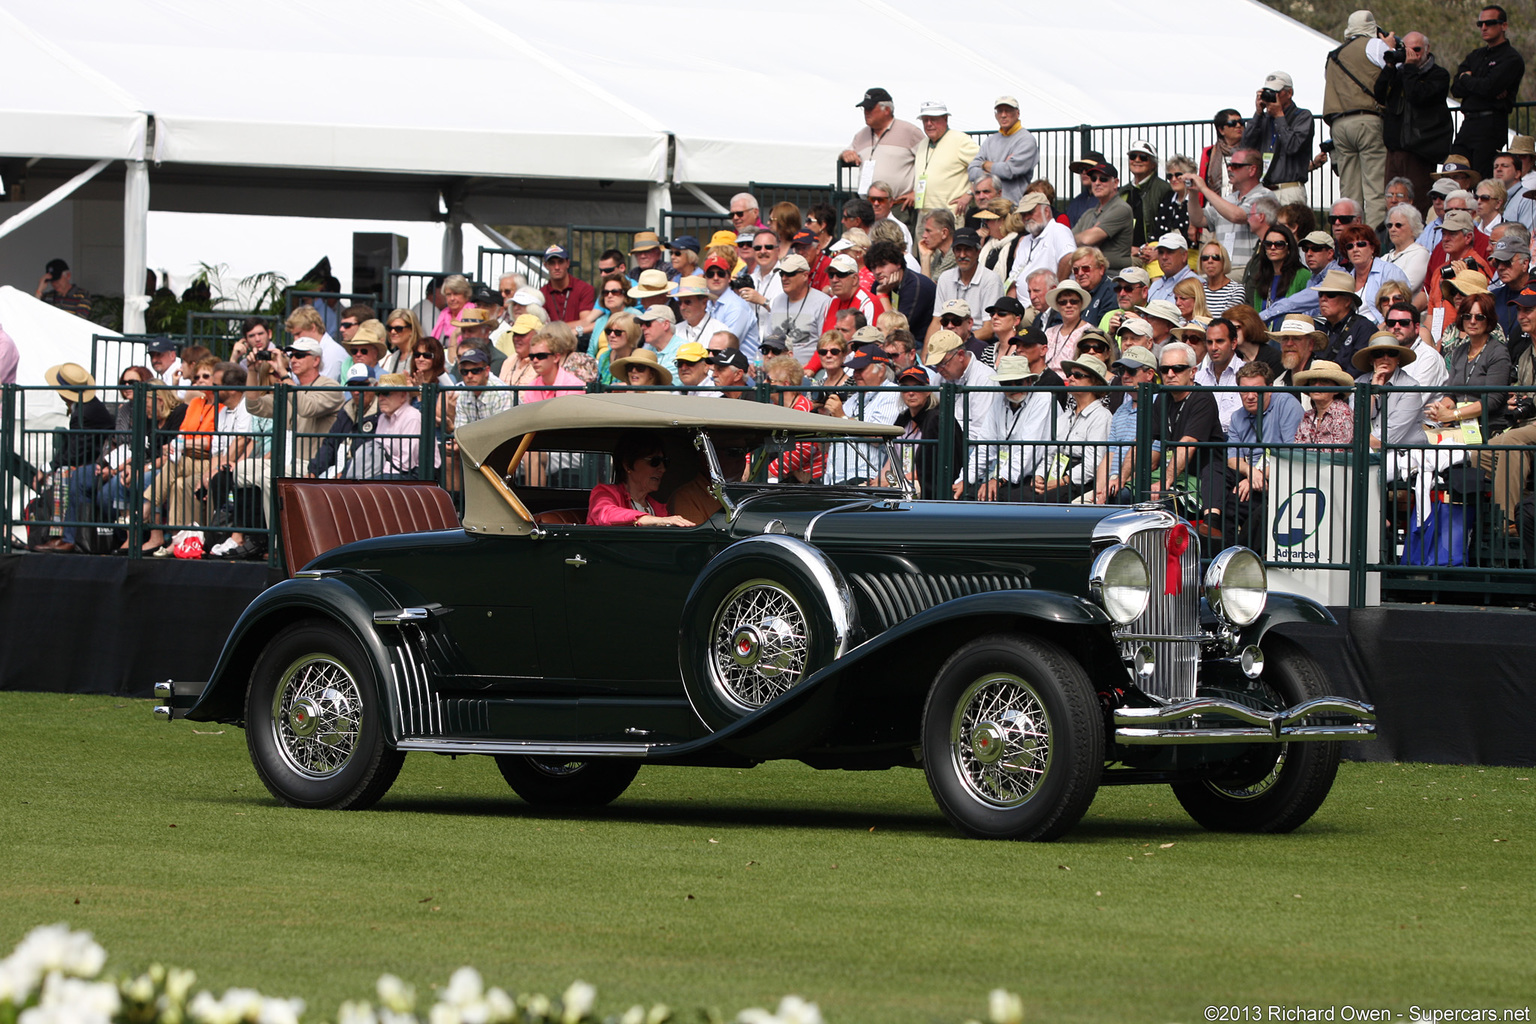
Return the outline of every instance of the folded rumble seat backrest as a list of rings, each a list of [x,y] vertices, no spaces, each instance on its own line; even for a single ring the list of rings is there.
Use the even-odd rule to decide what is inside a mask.
[[[389,482],[278,479],[279,524],[286,571],[290,577],[318,555],[341,545],[366,538],[460,527],[460,522],[450,495],[432,481],[393,481]]]

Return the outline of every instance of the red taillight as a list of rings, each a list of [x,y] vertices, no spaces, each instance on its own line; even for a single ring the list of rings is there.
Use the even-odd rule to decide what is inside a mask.
[[[1186,523],[1180,521],[1168,531],[1166,542],[1167,557],[1165,571],[1165,595],[1178,596],[1182,591],[1182,575],[1181,560],[1190,543],[1189,530]]]

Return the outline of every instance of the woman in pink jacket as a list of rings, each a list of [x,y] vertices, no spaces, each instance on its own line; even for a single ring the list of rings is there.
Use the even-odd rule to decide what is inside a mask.
[[[620,437],[613,456],[617,483],[596,485],[590,495],[587,525],[613,525],[690,527],[697,524],[682,516],[669,514],[665,505],[650,496],[659,488],[668,461],[655,437],[633,430]]]

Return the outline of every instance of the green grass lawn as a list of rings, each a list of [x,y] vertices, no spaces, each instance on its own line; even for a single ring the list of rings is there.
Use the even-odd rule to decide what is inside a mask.
[[[641,1001],[736,1011],[794,992],[819,1002],[830,1023],[958,1021],[985,1013],[987,991],[1000,985],[1022,993],[1030,1021],[1199,1021],[1207,1004],[1408,1007],[1526,1006],[1532,999],[1535,786],[1531,769],[1347,764],[1322,811],[1293,835],[1270,837],[1212,835],[1192,824],[1164,786],[1106,789],[1066,840],[1043,845],[967,841],[947,826],[917,771],[819,772],[787,762],[747,771],[649,767],[610,809],[577,816],[534,811],[510,793],[489,759],[411,755],[392,792],[371,812],[304,812],[277,806],[254,776],[241,730],[153,719],[148,701],[0,692],[0,954],[34,925],[62,921],[95,932],[116,968],[137,970],[155,961],[195,968],[201,987],[253,986],[270,995],[306,997],[310,1022],[332,1017],[342,999],[370,997],[377,974],[391,970],[424,991],[467,963],[510,991],[558,993],[577,978],[596,984],[604,1013]]]

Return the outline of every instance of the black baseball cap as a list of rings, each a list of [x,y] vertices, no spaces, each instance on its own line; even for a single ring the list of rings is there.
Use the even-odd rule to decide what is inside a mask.
[[[979,250],[981,246],[980,238],[976,231],[968,228],[964,228],[955,232],[952,241],[952,246],[957,248],[963,246]]]
[[[709,364],[717,366],[733,366],[745,372],[750,370],[750,363],[738,348],[731,347],[720,350],[706,360]]]
[[[56,277],[70,270],[69,266],[64,260],[56,258],[47,263],[45,267],[45,271],[48,275]]]
[[[861,346],[857,349],[855,355],[845,361],[845,366],[850,369],[860,369],[876,362],[882,363],[889,366],[894,364],[891,356],[885,352],[880,344],[872,342]]]
[[[488,364],[490,360],[487,352],[477,346],[461,346],[458,351],[458,363],[463,364],[467,362]]]
[[[1021,301],[1013,297],[1005,296],[1000,298],[992,305],[986,308],[986,313],[1000,313],[1023,316],[1026,310]]]
[[[855,105],[868,111],[881,102],[893,102],[891,94],[883,88],[873,87],[865,91],[862,100]]]

